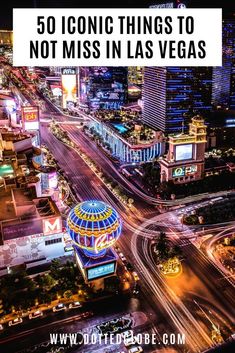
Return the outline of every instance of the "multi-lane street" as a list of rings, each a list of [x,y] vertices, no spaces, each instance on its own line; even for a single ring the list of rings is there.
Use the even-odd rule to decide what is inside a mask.
[[[120,241],[120,246],[124,253],[137,267],[144,287],[148,290],[149,296],[148,301],[153,300],[155,307],[159,308],[159,303],[162,310],[166,311],[177,330],[185,332],[189,339],[188,344],[191,349],[200,351],[212,344],[210,337],[210,326],[205,331],[205,325],[201,325],[198,320],[194,317],[194,306],[187,307],[184,303],[166,284],[166,282],[159,273],[151,257],[151,252],[148,245],[149,238],[150,236],[147,230],[145,238],[144,227],[138,220],[132,221],[127,217],[122,205],[113,200],[113,196],[106,187],[100,184],[95,175],[92,176],[89,168],[80,161],[78,155],[74,155],[75,152],[66,153],[67,147],[64,146],[53,137],[48,135],[51,134],[45,126],[42,130],[42,137],[62,166],[67,172],[70,180],[72,180],[76,186],[76,190],[81,198],[100,198],[111,203],[116,204],[125,221],[124,234]],[[205,285],[212,293],[212,295],[217,302],[222,303],[221,298],[224,294],[218,292],[218,281],[226,292],[227,300],[223,307],[222,311],[226,312],[226,319],[229,319],[231,313],[230,308],[233,304],[232,294],[234,289],[226,280],[221,281],[221,274],[198,250],[195,246],[189,242],[183,249],[187,259],[185,263]],[[168,232],[174,235],[174,231],[169,228],[169,220],[173,217],[169,214],[160,216],[168,221]],[[160,225],[154,227],[151,231],[153,235],[160,231],[164,222],[161,221]],[[171,226],[178,234],[180,225],[171,221]],[[132,236],[133,228],[139,223],[141,235],[136,232]],[[74,162],[71,169],[69,158],[72,158]],[[131,249],[131,253],[126,253],[126,248]],[[195,266],[195,259],[197,259],[197,266]],[[84,185],[92,185],[89,187],[84,187]],[[157,221],[156,216],[153,222]],[[75,170],[80,167],[79,171]],[[80,174],[79,178],[76,173]],[[170,321],[167,318],[166,322]],[[83,149],[85,139],[83,142]]]

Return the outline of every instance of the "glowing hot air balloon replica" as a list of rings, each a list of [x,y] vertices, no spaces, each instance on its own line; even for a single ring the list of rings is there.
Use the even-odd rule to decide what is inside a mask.
[[[79,267],[86,270],[86,279],[90,280],[97,277],[101,278],[107,275],[108,271],[113,272],[116,265],[116,259],[110,247],[113,246],[121,234],[122,224],[121,218],[115,209],[109,205],[101,201],[93,200],[80,203],[73,208],[70,212],[67,219],[67,231],[71,238],[78,258],[77,257]]]

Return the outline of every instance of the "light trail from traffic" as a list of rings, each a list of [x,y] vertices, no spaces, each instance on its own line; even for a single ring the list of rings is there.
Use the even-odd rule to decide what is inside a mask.
[[[159,230],[146,228],[154,223],[165,230],[172,240],[197,236],[189,229],[183,228],[179,221],[170,222],[171,216],[175,217],[175,213],[169,212],[161,214],[149,219],[144,214],[150,215],[145,205],[139,208],[140,216],[129,213],[105,185],[101,183],[97,177],[82,160],[76,152],[65,146],[52,135],[48,130],[47,125],[42,125],[42,138],[49,148],[60,162],[61,166],[66,170],[66,174],[71,181],[77,197],[82,200],[93,198],[98,198],[115,206],[123,218],[124,222],[124,231],[126,234],[126,239],[120,241],[125,245],[124,253],[129,251],[128,257],[133,258],[143,280],[144,284],[154,296],[153,302],[156,308],[161,304],[169,317],[169,321],[173,323],[177,331],[186,332],[189,347],[195,352],[200,352],[213,343],[208,335],[197,321],[193,314],[177,296],[168,285],[157,269],[149,250],[149,241],[159,234]],[[217,192],[210,195],[206,194],[174,201],[156,200],[143,193],[124,177],[107,157],[89,141],[89,151],[93,149],[92,156],[98,155],[107,170],[111,169],[118,181],[122,182],[122,186],[130,190],[147,203],[156,205],[157,204],[175,205],[199,200],[210,197],[218,196]],[[86,137],[73,125],[69,125],[63,124],[65,131],[69,131],[73,140],[80,145],[86,150],[88,142]],[[202,267],[206,264],[212,266],[211,262],[207,259],[198,258],[198,264]],[[220,229],[219,225],[211,225],[209,231]],[[66,119],[62,115],[58,115],[58,120],[64,121]],[[139,248],[137,242],[141,240],[141,245]],[[195,247],[194,251],[200,252]],[[183,250],[188,254],[189,250]],[[219,193],[225,195],[226,192]]]
[[[186,334],[189,347],[194,352],[199,352],[205,349],[206,347],[211,346],[212,342],[210,338],[204,330],[185,306],[182,302],[167,285],[162,277],[158,272],[156,268],[156,265],[149,254],[148,243],[145,239],[142,249],[146,263],[148,264],[148,268],[146,267],[138,251],[137,240],[139,235],[138,230],[133,235],[131,241],[131,248],[137,264],[143,278],[144,282],[166,311],[174,324],[177,330]]]

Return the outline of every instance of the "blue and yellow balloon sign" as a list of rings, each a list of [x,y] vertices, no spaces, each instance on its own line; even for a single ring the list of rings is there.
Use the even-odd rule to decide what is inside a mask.
[[[122,222],[120,217],[116,210],[109,205],[101,201],[92,200],[80,203],[71,210],[67,219],[67,232],[71,237],[75,246],[82,248],[85,254],[90,257],[96,257],[103,256],[105,253],[107,248],[111,247],[117,240],[121,234]]]

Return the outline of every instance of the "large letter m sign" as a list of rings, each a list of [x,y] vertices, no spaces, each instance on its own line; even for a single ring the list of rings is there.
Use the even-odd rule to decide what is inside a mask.
[[[43,222],[43,231],[44,235],[48,235],[57,234],[61,232],[62,232],[62,225],[61,218],[59,217],[52,217],[54,218],[44,219]]]

